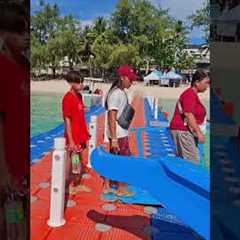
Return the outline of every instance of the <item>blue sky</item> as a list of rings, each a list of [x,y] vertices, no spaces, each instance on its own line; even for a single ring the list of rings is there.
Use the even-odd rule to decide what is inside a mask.
[[[72,14],[80,19],[83,24],[87,24],[92,22],[92,20],[99,16],[105,16],[105,17],[109,16],[114,10],[118,0],[45,0],[45,2],[53,3],[57,3],[60,9],[62,15],[68,14]],[[152,3],[165,9],[169,9],[170,14],[174,17],[181,20],[186,21],[186,17],[192,14],[195,10],[200,8],[202,5],[204,0],[150,0]],[[199,42],[203,34],[200,29],[196,29],[190,33],[189,37],[195,43]],[[31,12],[34,13],[38,8],[38,4],[39,0],[31,0]]]

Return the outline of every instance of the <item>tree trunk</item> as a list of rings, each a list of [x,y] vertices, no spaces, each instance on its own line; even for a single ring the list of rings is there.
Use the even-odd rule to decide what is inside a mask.
[[[147,63],[146,70],[145,74],[147,75],[149,73],[149,69],[150,61],[148,60],[146,60]]]
[[[56,76],[56,68],[54,67],[52,67],[53,77],[55,80]]]
[[[70,59],[69,61],[69,66],[70,70],[73,70],[73,63]]]

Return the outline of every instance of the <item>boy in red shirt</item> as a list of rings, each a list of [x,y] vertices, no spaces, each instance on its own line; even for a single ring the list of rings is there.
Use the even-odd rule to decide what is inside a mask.
[[[79,185],[81,177],[82,169],[82,162],[81,164],[82,156],[82,151],[86,148],[86,144],[89,138],[89,135],[85,118],[84,110],[84,106],[80,92],[83,88],[83,80],[80,75],[77,71],[71,71],[67,73],[66,78],[67,82],[69,83],[71,87],[69,91],[64,95],[62,102],[62,109],[65,127],[65,136],[67,144],[67,152],[68,158],[67,165],[67,169],[70,169],[71,164],[72,171],[74,178],[74,186]]]

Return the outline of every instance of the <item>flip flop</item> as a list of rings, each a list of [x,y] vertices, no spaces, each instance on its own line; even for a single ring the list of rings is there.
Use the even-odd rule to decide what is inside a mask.
[[[115,194],[116,192],[116,190],[111,188],[103,190],[103,194],[110,194],[111,193]]]
[[[135,195],[135,193],[129,191],[119,192],[120,191],[116,192],[116,196],[121,197],[131,197]]]

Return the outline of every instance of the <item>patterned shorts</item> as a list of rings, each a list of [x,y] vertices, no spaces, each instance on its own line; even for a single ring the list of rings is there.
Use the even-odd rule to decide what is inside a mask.
[[[126,137],[118,138],[118,140],[119,150],[118,155],[126,156],[130,156],[131,154],[129,143],[129,139],[127,135]],[[110,149],[110,153],[117,154],[111,149]]]

